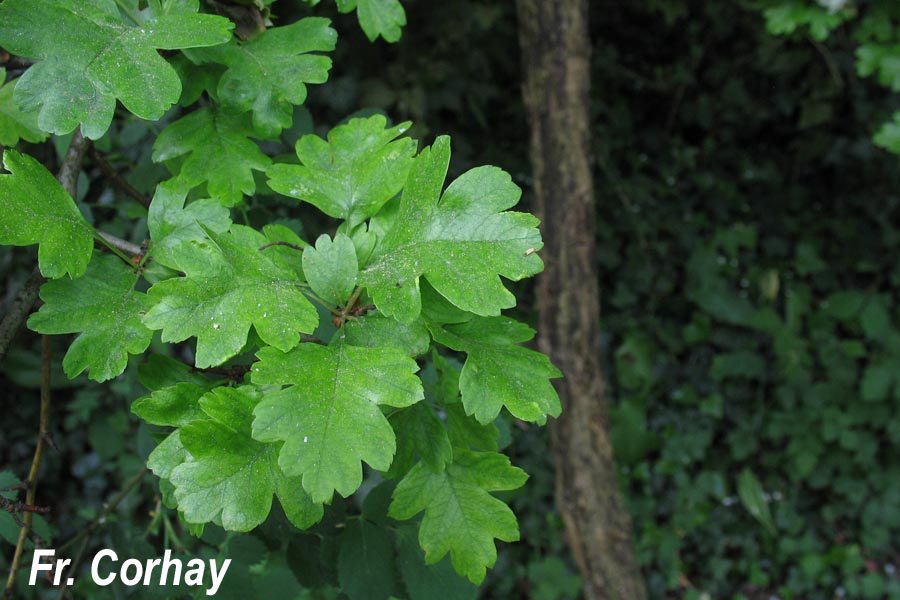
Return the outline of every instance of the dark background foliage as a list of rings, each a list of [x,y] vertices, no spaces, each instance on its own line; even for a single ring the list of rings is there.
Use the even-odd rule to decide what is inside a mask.
[[[900,335],[895,301],[900,290],[897,157],[873,146],[870,136],[898,105],[896,97],[874,82],[855,76],[852,37],[840,28],[824,43],[802,33],[775,39],[749,3],[672,0],[631,3],[592,1],[592,95],[603,340],[613,410],[611,424],[621,483],[634,521],[636,549],[653,598],[899,598],[900,457]],[[409,24],[399,45],[369,44],[350,16],[335,20],[341,37],[330,82],[313,90],[305,108],[297,112],[293,134],[323,132],[363,107],[416,123],[412,135],[428,143],[439,132],[453,136],[455,174],[475,164],[500,164],[528,191],[527,130],[519,93],[520,77],[514,5],[505,1],[405,2]],[[64,541],[88,525],[108,499],[139,471],[154,440],[129,412],[129,401],[145,392],[138,382],[125,377],[102,387],[69,381],[58,371],[53,429],[56,446],[44,464],[39,496],[54,509],[54,536]],[[268,556],[267,586],[294,580],[320,588],[309,596],[332,598],[336,547],[326,540],[316,556],[302,555],[276,515],[257,535],[228,537],[208,529],[202,542],[195,542],[160,505],[148,483],[122,503],[91,539],[87,552],[111,542],[152,557],[166,540],[208,555],[225,548],[241,561],[228,594],[240,594],[260,556]],[[522,543],[505,546],[481,593],[485,597],[574,598],[580,587],[560,536],[561,527],[553,506],[553,472],[545,431],[512,423],[508,428],[512,460],[532,475],[527,486],[510,499],[521,523]],[[38,337],[23,331],[11,356],[1,364],[0,412],[17,416],[3,421],[0,463],[24,475],[33,449],[39,364]],[[118,216],[135,214],[134,204],[96,183],[102,174],[90,165],[84,173],[81,202],[92,217],[113,233],[141,242],[143,230],[122,230]],[[153,179],[146,129],[127,120],[103,142],[110,154],[138,166],[132,182],[146,194]],[[0,253],[0,273],[8,283],[5,302],[27,275],[30,253],[19,248]],[[303,215],[269,202],[249,205],[250,216],[302,219]],[[530,291],[519,287],[521,317],[531,311]],[[322,4],[314,12],[333,16],[333,7]],[[57,363],[65,340],[54,341]]]

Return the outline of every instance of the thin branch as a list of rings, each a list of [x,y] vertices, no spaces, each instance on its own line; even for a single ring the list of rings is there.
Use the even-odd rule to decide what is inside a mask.
[[[302,252],[304,249],[303,247],[298,245],[283,241],[274,241],[261,246],[257,249],[260,251],[273,246],[285,246]]]
[[[133,187],[129,182],[122,177],[96,148],[95,146],[91,145],[89,152],[90,157],[112,183],[125,194],[133,199],[149,210],[150,200]]]
[[[0,362],[4,359],[11,343],[37,299],[41,285],[45,280],[36,266],[30,278],[19,291],[0,323]]]
[[[143,256],[147,251],[141,246],[117,237],[103,231],[97,230],[98,235],[110,245],[124,252],[133,256]]]
[[[77,193],[77,182],[84,154],[90,142],[87,138],[83,137],[80,127],[76,129],[65,157],[58,173],[57,178],[60,183],[66,190],[72,198],[75,198]]]
[[[25,505],[36,508],[35,503],[35,498],[39,473],[43,453],[45,436],[49,430],[51,367],[51,354],[50,339],[48,335],[42,335],[40,405],[39,428],[38,437],[29,474],[26,483],[26,494]],[[25,542],[29,537],[34,511],[25,511],[22,521],[24,525],[21,529],[11,565],[3,597],[7,598],[14,586],[16,575],[24,552]]]

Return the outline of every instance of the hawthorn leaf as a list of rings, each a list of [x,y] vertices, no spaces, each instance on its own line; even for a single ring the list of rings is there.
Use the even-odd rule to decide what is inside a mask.
[[[447,431],[433,409],[425,402],[421,402],[395,412],[390,416],[389,421],[397,437],[397,447],[396,454],[388,475],[394,477],[404,474],[413,466],[418,456],[429,470],[436,473],[443,471],[447,463],[452,460],[452,450]]]
[[[142,315],[152,305],[146,295],[133,289],[137,279],[135,272],[115,256],[104,255],[91,262],[84,277],[75,280],[63,279],[48,282],[41,287],[40,295],[44,303],[40,310],[29,317],[28,326],[34,331],[45,334],[80,333],[68,350],[63,360],[63,368],[68,378],[73,378],[86,369],[91,379],[102,382],[117,376],[126,369],[129,354],[142,354],[150,344],[152,333],[141,321]]]
[[[345,304],[353,292],[356,285],[358,269],[355,247],[349,237],[344,234],[338,233],[333,240],[325,233],[317,239],[315,247],[307,247],[302,256],[303,270],[312,289],[322,300],[334,306],[339,306]]]
[[[179,342],[194,336],[198,339],[195,366],[203,368],[220,364],[237,354],[246,343],[249,329],[253,325],[261,340],[284,351],[291,350],[300,340],[300,332],[312,333],[318,325],[318,315],[316,309],[299,290],[296,275],[278,255],[259,250],[267,241],[263,235],[248,227],[234,225],[229,233],[217,234],[207,230],[208,239],[203,243],[191,242],[177,246],[176,259],[186,275],[158,282],[147,292],[154,304],[144,318],[144,323],[153,330],[161,329],[163,342]]]
[[[188,455],[180,439],[179,430],[175,430],[164,439],[157,446],[150,454],[147,461],[147,467],[156,475],[162,479],[166,480],[170,479],[175,468],[188,460]]]
[[[149,390],[154,391],[183,382],[193,383],[208,388],[211,382],[201,373],[196,372],[194,368],[180,361],[165,355],[153,353],[149,355],[147,361],[138,367],[138,378],[141,384]]]
[[[447,432],[453,448],[460,447],[476,451],[497,451],[499,447],[500,432],[496,424],[492,423],[484,424],[479,423],[473,416],[466,415],[461,402],[445,406]]]
[[[357,16],[361,27],[370,41],[375,41],[379,35],[387,42],[392,43],[401,39],[402,27],[406,25],[406,16],[402,4],[397,0],[357,0]]]
[[[321,518],[324,509],[309,500],[297,479],[287,478],[277,464],[279,444],[266,444],[253,440],[250,435],[253,409],[259,396],[246,386],[241,388],[220,387],[209,392],[200,399],[200,406],[210,418],[191,422],[179,429],[180,441],[193,460],[186,461],[174,468],[169,479],[175,486],[175,495],[179,509],[190,523],[221,522],[224,529],[232,531],[249,531],[264,521],[270,510],[274,493],[290,495],[287,517],[300,528],[309,527]]]
[[[253,435],[255,439],[266,442],[285,441],[278,463],[288,475],[302,475],[303,486],[316,502],[329,502],[335,490],[344,498],[356,491],[362,481],[362,460],[381,472],[389,469],[396,445],[394,432],[379,405],[403,408],[423,399],[422,385],[415,373],[419,366],[396,348],[361,348],[339,342],[328,347],[305,342],[286,354],[272,347],[263,348],[256,354],[260,360],[252,369],[252,381],[256,384],[290,385],[282,390],[267,394],[256,408]]]
[[[513,416],[526,421],[544,423],[547,415],[559,416],[561,409],[560,400],[549,379],[563,377],[546,355],[516,344],[532,339],[534,331],[528,326],[506,317],[476,317],[467,322],[440,326],[431,324],[430,329],[435,341],[457,351],[466,352],[468,356],[460,375],[459,384],[466,413],[474,416],[482,424],[491,423],[504,405]]]
[[[302,164],[275,164],[268,170],[269,186],[276,192],[311,203],[330,216],[347,220],[351,228],[377,213],[383,205],[400,191],[407,177],[417,143],[409,138],[395,139],[410,127],[409,121],[385,130],[387,119],[380,114],[365,118],[356,118],[331,130],[326,141],[313,134],[302,136],[296,144],[296,153]]]
[[[386,600],[399,594],[397,580],[393,545],[389,529],[374,524],[362,518],[356,518],[349,521],[341,536],[341,544],[337,559],[337,574],[341,590],[352,600]]]
[[[194,201],[185,207],[187,190],[178,186],[176,182],[170,180],[159,185],[151,202],[147,218],[147,223],[152,243],[150,253],[155,261],[173,269],[182,270],[177,259],[177,247],[188,241],[202,241],[207,238],[204,228],[220,234],[226,232],[231,224],[230,211],[214,199],[202,199]]]
[[[230,44],[206,50],[187,52],[188,57],[197,62],[212,62],[227,65],[227,69],[219,81],[217,92],[222,105],[229,111],[238,112],[251,111],[253,127],[263,137],[276,137],[284,128],[291,127],[294,105],[301,105],[306,100],[307,92],[306,84],[325,83],[332,64],[331,58],[310,52],[334,50],[337,36],[328,19],[311,17],[286,26],[266,29],[244,43],[234,39]]]
[[[381,315],[378,311],[374,311],[346,322],[338,335],[343,335],[347,343],[355,346],[376,347],[394,347],[402,349],[409,357],[417,357],[426,354],[430,346],[431,338],[427,329],[421,320],[417,320],[410,323],[402,323],[392,318]]]
[[[161,16],[138,27],[125,26],[115,7],[98,0],[75,2],[67,0],[7,0],[0,5],[0,44],[8,51],[21,57],[40,60],[26,71],[16,84],[15,97],[22,111],[38,110],[38,124],[42,130],[58,134],[71,133],[80,123],[85,137],[97,139],[105,133],[111,123],[117,99],[132,113],[143,119],[156,120],[180,97],[181,83],[177,75],[157,50],[210,46],[226,42],[231,38],[232,23],[223,17],[203,14],[178,14]]]
[[[180,427],[204,416],[199,404],[200,398],[208,391],[208,387],[201,386],[191,382],[181,382],[172,386],[157,390],[146,396],[139,398],[132,403],[132,411],[150,425]]]
[[[94,230],[86,221],[70,196],[52,175],[34,158],[8,149],[3,155],[4,166],[11,174],[0,175],[0,244],[20,246],[39,244],[38,257],[39,269],[44,276],[52,280],[67,274],[74,279],[85,273],[92,254]]]
[[[394,492],[389,514],[393,518],[403,520],[412,518],[421,511],[425,511],[419,530],[419,544],[425,551],[425,563],[435,564],[449,552],[453,566],[461,574],[477,585],[484,579],[486,568],[493,565],[497,557],[494,538],[509,542],[519,540],[518,525],[514,514],[505,503],[490,495],[491,491],[511,490],[522,486],[528,477],[523,470],[511,466],[507,456],[496,453],[476,453],[454,448],[454,459],[444,472],[433,473],[420,461],[400,482]]]
[[[189,114],[169,125],[158,136],[153,149],[153,161],[160,162],[185,156],[175,180],[191,189],[205,182],[210,196],[220,201],[226,206],[233,206],[241,200],[244,194],[252,195],[256,189],[252,171],[265,171],[271,161],[248,136],[254,134],[245,115],[232,115],[210,107],[204,107]]]
[[[24,113],[20,111],[14,100],[13,96],[16,78],[0,86],[0,145],[9,147],[14,146],[22,139],[29,142],[35,143],[43,141],[47,137],[47,133],[42,131],[38,126],[36,113]],[[0,68],[0,82],[6,81],[6,68]]]
[[[518,202],[521,192],[507,173],[495,167],[478,167],[463,174],[440,195],[450,158],[449,138],[444,136],[437,139],[432,147],[424,149],[415,160],[401,197],[398,217],[360,274],[360,283],[367,287],[379,309],[385,314],[406,322],[414,320],[422,310],[419,276],[424,275],[437,292],[461,309],[485,316],[499,315],[501,309],[515,306],[515,298],[503,285],[500,275],[515,281],[536,274],[544,267],[536,252],[542,245],[536,218],[529,214],[504,211]]]

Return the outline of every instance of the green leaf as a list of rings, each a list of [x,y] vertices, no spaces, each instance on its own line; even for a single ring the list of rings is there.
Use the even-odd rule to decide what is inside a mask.
[[[59,134],[71,132],[81,123],[83,135],[96,140],[105,133],[111,123],[117,99],[131,112],[144,119],[157,120],[181,95],[181,83],[176,73],[158,53],[157,49],[175,49],[216,45],[229,40],[233,26],[227,19],[213,15],[185,14],[162,16],[137,27],[124,26],[116,10],[107,10],[99,0],[73,2],[66,0],[6,0],[0,7],[0,44],[8,51],[22,57],[42,60],[26,71],[16,86],[15,95],[20,108],[26,112],[39,109],[38,124],[42,130]]]
[[[200,401],[201,408],[209,416],[209,420],[197,420],[182,427],[179,431],[181,442],[192,459],[174,467],[170,479],[176,487],[175,494],[180,509],[189,523],[220,522],[225,529],[233,531],[249,531],[264,521],[270,511],[273,494],[288,496],[291,501],[284,504],[289,519],[300,528],[309,527],[320,519],[323,513],[322,506],[311,502],[302,490],[298,480],[286,477],[277,464],[278,444],[262,444],[250,437],[253,408],[258,400],[248,387],[238,388],[218,388],[206,394]]]
[[[375,41],[380,34],[385,41],[393,43],[400,39],[402,27],[406,25],[406,16],[402,4],[397,0],[357,0],[357,16],[361,27],[370,41]]]
[[[126,368],[129,354],[142,354],[150,344],[152,333],[141,321],[144,312],[149,309],[151,303],[145,294],[133,289],[138,276],[117,257],[108,255],[99,257],[91,262],[84,277],[74,280],[65,279],[48,282],[41,287],[40,295],[45,305],[28,319],[28,327],[39,333],[48,334],[81,333],[73,342],[63,360],[63,368],[68,377],[73,378],[86,369],[90,378],[96,381],[105,381],[122,373]]]
[[[388,475],[394,477],[407,473],[419,458],[428,469],[436,473],[443,471],[447,463],[452,460],[452,450],[447,432],[434,410],[425,402],[419,402],[409,407],[395,412],[390,416],[389,421],[397,436],[397,450]]]
[[[91,258],[93,247],[93,229],[85,220],[72,199],[53,176],[34,158],[8,149],[3,156],[4,166],[11,174],[0,175],[0,244],[20,246],[39,244],[38,259],[40,271],[45,277],[53,279],[61,277],[67,273],[74,279],[83,275]]]
[[[287,352],[299,342],[301,332],[312,333],[318,324],[317,311],[299,290],[296,275],[278,255],[258,250],[267,240],[263,235],[250,228],[234,225],[230,233],[220,235],[207,231],[209,239],[202,243],[192,242],[178,246],[176,258],[186,275],[158,282],[150,289],[149,295],[154,304],[144,317],[144,323],[152,329],[161,329],[163,342],[179,342],[194,336],[198,338],[195,365],[200,368],[218,365],[236,355],[246,343],[249,329],[252,324],[263,341]]]
[[[883,124],[873,137],[873,140],[876,145],[884,148],[896,154],[900,154],[900,111],[894,113],[890,122]]]
[[[410,127],[409,121],[385,130],[387,120],[379,114],[364,119],[356,118],[331,130],[326,141],[313,134],[303,136],[296,144],[296,153],[302,164],[276,164],[268,170],[270,188],[282,194],[309,202],[332,217],[348,220],[351,227],[376,214],[384,204],[398,193],[406,180],[416,148],[416,142],[409,138],[395,139]]]
[[[454,570],[448,556],[432,565],[427,565],[416,540],[414,527],[403,527],[398,530],[397,535],[398,556],[397,563],[410,600],[475,600],[479,589],[466,579],[459,576]]]
[[[43,141],[48,136],[38,126],[36,113],[24,113],[19,110],[13,98],[14,87],[18,79],[13,79],[0,86],[0,145],[7,146],[14,146],[22,139],[34,143]],[[6,68],[0,68],[0,82],[6,81]]]
[[[421,313],[419,278],[423,275],[438,292],[459,308],[484,316],[498,315],[501,309],[515,306],[515,297],[503,286],[499,274],[514,281],[533,275],[544,267],[536,252],[542,245],[536,218],[528,213],[501,212],[519,202],[520,191],[506,172],[494,167],[480,167],[467,172],[453,182],[438,201],[450,158],[449,137],[439,137],[432,148],[426,148],[415,160],[401,198],[398,217],[367,265],[360,273],[360,283],[367,287],[379,309],[385,314],[408,323]]]
[[[766,530],[771,535],[775,535],[776,531],[775,527],[763,489],[759,481],[753,472],[750,469],[746,468],[740,472],[738,479],[738,494],[742,503],[748,511]]]
[[[272,162],[248,136],[254,134],[245,115],[231,115],[209,107],[205,107],[191,113],[166,127],[160,134],[154,144],[153,161],[160,162],[187,155],[175,179],[190,188],[206,183],[209,195],[227,206],[235,205],[242,199],[244,194],[253,195],[256,189],[252,171],[265,171]]]
[[[448,435],[453,447],[467,448],[476,451],[496,451],[498,447],[498,441],[500,437],[500,431],[494,423],[482,424],[472,417],[466,414],[461,403],[457,403],[445,406]]]
[[[155,474],[162,479],[167,480],[171,478],[173,470],[186,461],[188,456],[187,452],[181,442],[179,430],[175,430],[170,434],[150,453],[147,463],[147,467]]]
[[[252,435],[260,441],[285,441],[278,463],[288,475],[303,475],[303,486],[317,503],[330,501],[335,490],[344,498],[356,491],[362,480],[361,460],[381,471],[388,470],[395,450],[395,434],[378,406],[406,407],[424,398],[421,384],[415,373],[418,368],[413,360],[395,348],[359,348],[340,343],[330,346],[304,343],[286,354],[272,348],[263,348],[257,354],[260,360],[252,369],[252,381],[257,384],[291,385],[283,390],[267,394],[256,410]]]
[[[285,128],[291,126],[294,105],[304,104],[307,94],[306,83],[325,83],[332,63],[330,58],[308,53],[334,50],[337,36],[328,19],[320,18],[305,18],[291,25],[267,29],[246,42],[233,40],[231,44],[208,50],[194,51],[185,53],[196,62],[212,61],[229,66],[218,83],[218,96],[224,107],[230,111],[242,112],[251,111],[254,129],[263,137],[275,137]]]
[[[188,382],[181,382],[172,386],[157,390],[150,394],[134,401],[131,408],[136,415],[152,425],[179,427],[186,425],[192,421],[203,418],[203,414],[199,404],[200,399],[209,388]]]
[[[337,563],[338,580],[342,590],[352,600],[386,600],[399,592],[395,575],[394,550],[389,530],[373,524],[361,518],[357,518],[349,521],[341,537],[341,546]]]
[[[495,419],[504,405],[514,417],[531,422],[544,422],[547,415],[558,416],[562,410],[558,396],[549,380],[563,376],[545,355],[515,344],[530,340],[535,333],[531,328],[506,317],[476,317],[467,322],[442,326],[428,324],[435,341],[457,351],[466,352],[468,356],[460,376],[459,387],[467,414],[473,414],[480,423],[489,423]]]
[[[454,448],[454,461],[443,473],[433,473],[420,462],[400,482],[394,492],[389,516],[398,519],[409,519],[424,510],[425,514],[420,525],[419,542],[424,550],[427,564],[435,564],[449,551],[452,563],[457,572],[477,585],[484,579],[486,568],[493,565],[497,557],[494,538],[509,542],[520,539],[516,517],[505,503],[491,496],[488,492],[515,489],[523,485],[528,476],[520,469],[511,466],[506,456],[494,453],[476,453]]]
[[[383,347],[387,346],[401,348],[411,357],[421,356],[428,352],[431,340],[429,333],[423,322],[419,320],[408,323],[402,323],[375,311],[346,322],[339,335],[343,335],[347,343],[354,346],[377,347]]]
[[[356,285],[358,269],[355,247],[348,236],[338,233],[333,240],[325,233],[317,239],[315,247],[308,247],[304,250],[302,258],[303,270],[312,289],[322,300],[333,306],[341,306],[345,304],[353,292]]]
[[[147,219],[147,223],[152,243],[150,253],[155,261],[177,270],[183,270],[177,259],[177,247],[189,241],[202,241],[206,239],[205,228],[216,233],[224,233],[229,229],[231,222],[229,210],[213,199],[201,199],[184,206],[187,190],[178,188],[177,182],[169,181],[159,185],[151,203]]]

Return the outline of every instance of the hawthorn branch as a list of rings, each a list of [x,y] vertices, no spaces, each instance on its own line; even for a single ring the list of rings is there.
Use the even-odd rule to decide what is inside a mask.
[[[0,360],[4,359],[14,336],[24,322],[37,299],[40,287],[45,281],[38,268],[35,268],[30,278],[19,292],[0,323]],[[77,187],[77,180],[84,154],[90,141],[84,137],[79,127],[76,130],[58,173],[57,179],[71,197],[75,198]]]
[[[97,150],[95,146],[91,145],[89,152],[90,157],[111,182],[121,191],[126,195],[133,199],[149,210],[150,200],[136,189],[116,171],[103,155]]]
[[[50,390],[51,376],[50,372],[51,356],[50,339],[48,335],[42,335],[41,368],[40,409],[38,437],[30,470],[26,482],[26,498],[23,506],[34,510],[25,510],[20,531],[3,597],[7,598],[13,588],[16,576],[24,551],[25,541],[29,540],[34,512],[44,512],[40,507],[35,506],[35,498],[40,466],[42,460],[45,441],[49,433]]]
[[[103,231],[97,230],[97,234],[106,242],[110,245],[124,252],[133,256],[143,256],[145,253],[145,249],[139,245],[117,237]]]

